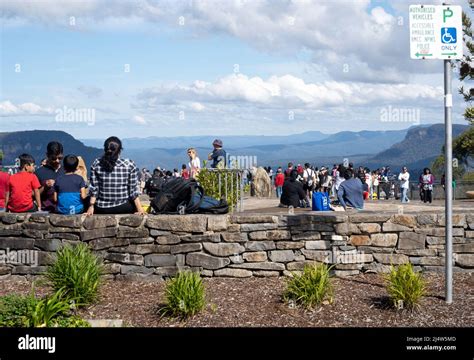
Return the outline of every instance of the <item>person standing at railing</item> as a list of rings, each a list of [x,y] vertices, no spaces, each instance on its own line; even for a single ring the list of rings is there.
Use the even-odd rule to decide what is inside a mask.
[[[201,167],[201,165],[199,157],[197,156],[197,152],[195,148],[188,148],[187,153],[189,157],[189,161],[190,160],[188,165],[190,170],[190,178],[196,178],[200,171]]]
[[[398,177],[398,179],[400,182],[400,187],[402,192],[401,197],[401,202],[403,203],[407,203],[411,200],[408,199],[408,195],[407,195],[409,187],[409,181],[410,175],[407,169],[407,167],[403,167],[401,172]]]
[[[433,189],[434,177],[429,168],[425,168],[423,172],[422,178],[423,194],[423,200],[426,204],[426,202],[432,203],[432,193]]]
[[[208,156],[208,160],[212,160],[211,168],[223,169],[227,167],[226,161],[227,157],[227,155],[224,149],[223,148],[223,144],[222,140],[218,139],[215,139],[212,145],[213,145],[214,149]]]

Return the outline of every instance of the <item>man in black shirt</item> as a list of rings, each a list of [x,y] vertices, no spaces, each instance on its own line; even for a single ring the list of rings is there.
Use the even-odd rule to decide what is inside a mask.
[[[40,191],[42,206],[42,210],[50,212],[55,212],[56,208],[56,203],[54,200],[54,187],[57,177],[64,174],[63,168],[61,167],[61,163],[64,156],[63,153],[63,147],[61,143],[54,141],[49,143],[48,142],[46,156],[46,164],[37,169],[35,173],[41,185]]]

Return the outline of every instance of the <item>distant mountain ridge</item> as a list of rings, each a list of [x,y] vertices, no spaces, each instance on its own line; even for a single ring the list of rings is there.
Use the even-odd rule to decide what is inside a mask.
[[[17,157],[23,153],[27,153],[33,156],[38,165],[45,156],[47,144],[52,141],[57,141],[63,144],[65,155],[70,154],[81,155],[87,164],[91,164],[93,160],[102,154],[102,150],[85,145],[67,133],[62,131],[35,130],[29,131],[22,131],[7,133],[0,133],[0,148],[4,154],[3,165],[13,165]]]
[[[444,124],[435,124],[428,127],[418,127],[409,129],[404,140],[379,153],[367,160],[367,164],[376,167],[387,165],[398,168],[402,166],[406,166],[410,168],[419,170],[430,165],[435,158],[440,155],[443,146],[445,142],[445,131]],[[457,137],[470,127],[467,125],[454,124],[452,128],[453,138]]]
[[[335,163],[341,163],[346,159],[350,162],[367,166],[371,169],[387,165],[397,168],[403,165],[419,168],[426,166],[439,154],[444,143],[444,124],[436,124],[413,127],[409,129],[394,131],[363,131],[357,132],[345,131],[330,135],[317,132],[309,132],[297,135],[279,136],[254,136],[247,142],[239,140],[246,138],[242,136],[230,137],[222,137],[225,149],[229,155],[256,158],[258,166],[286,166],[288,162],[301,163],[308,162],[317,166],[331,166]],[[45,156],[47,143],[54,140],[63,143],[66,154],[70,153],[83,156],[88,167],[95,158],[101,156],[103,139],[97,147],[87,146],[64,131],[54,131],[34,130],[8,133],[0,133],[0,148],[5,153],[3,164],[12,164],[19,155],[24,152],[32,154],[38,162]],[[144,146],[147,142],[154,143],[158,140],[162,146],[162,138],[132,139],[124,139],[124,151],[122,156],[132,158],[139,167],[153,168],[157,166],[169,168],[176,168],[188,163],[186,149],[192,146],[196,148],[201,161],[207,160],[207,155],[212,149],[211,143],[214,137],[205,136],[201,137],[190,137],[168,138],[166,143],[173,147],[167,148],[152,147],[146,148],[138,148],[133,146]],[[457,136],[467,129],[468,125],[453,125],[453,136]],[[133,145],[133,141],[144,142]],[[248,142],[256,145],[247,146]],[[271,143],[277,141],[283,143]]]

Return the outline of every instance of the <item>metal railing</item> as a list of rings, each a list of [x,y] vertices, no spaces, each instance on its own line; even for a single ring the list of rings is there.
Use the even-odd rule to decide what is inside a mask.
[[[204,188],[205,194],[219,199],[224,198],[233,212],[240,212],[244,211],[243,194],[244,196],[244,175],[243,177],[244,170],[240,169],[221,169],[203,168],[199,175],[198,180],[202,187]]]

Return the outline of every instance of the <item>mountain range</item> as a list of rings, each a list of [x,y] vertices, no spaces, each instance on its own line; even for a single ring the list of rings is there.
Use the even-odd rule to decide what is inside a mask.
[[[281,136],[223,136],[224,147],[229,155],[246,158],[260,166],[286,166],[288,162],[301,163],[309,162],[317,166],[331,166],[335,163],[341,163],[346,159],[357,166],[361,164],[372,169],[389,164],[394,170],[404,165],[417,171],[430,164],[440,153],[444,142],[444,124],[435,124],[427,126],[415,126],[408,129],[395,131],[363,131],[357,132],[345,131],[334,134],[326,134],[316,131],[293,135]],[[195,147],[202,161],[212,149],[213,136],[194,136],[190,137],[151,137],[143,139],[131,138],[123,139],[124,151],[123,156],[133,159],[139,167],[153,168],[157,166],[168,168],[177,168],[188,162],[186,151],[187,147]],[[17,156],[24,152],[29,153],[39,162],[45,155],[47,142],[55,140],[63,143],[65,155],[70,153],[83,156],[88,165],[102,153],[103,140],[89,139],[80,141],[62,131],[33,130],[7,133],[0,133],[0,148],[4,154],[4,164],[12,164]],[[468,125],[453,125],[453,137],[457,136],[467,129]]]

